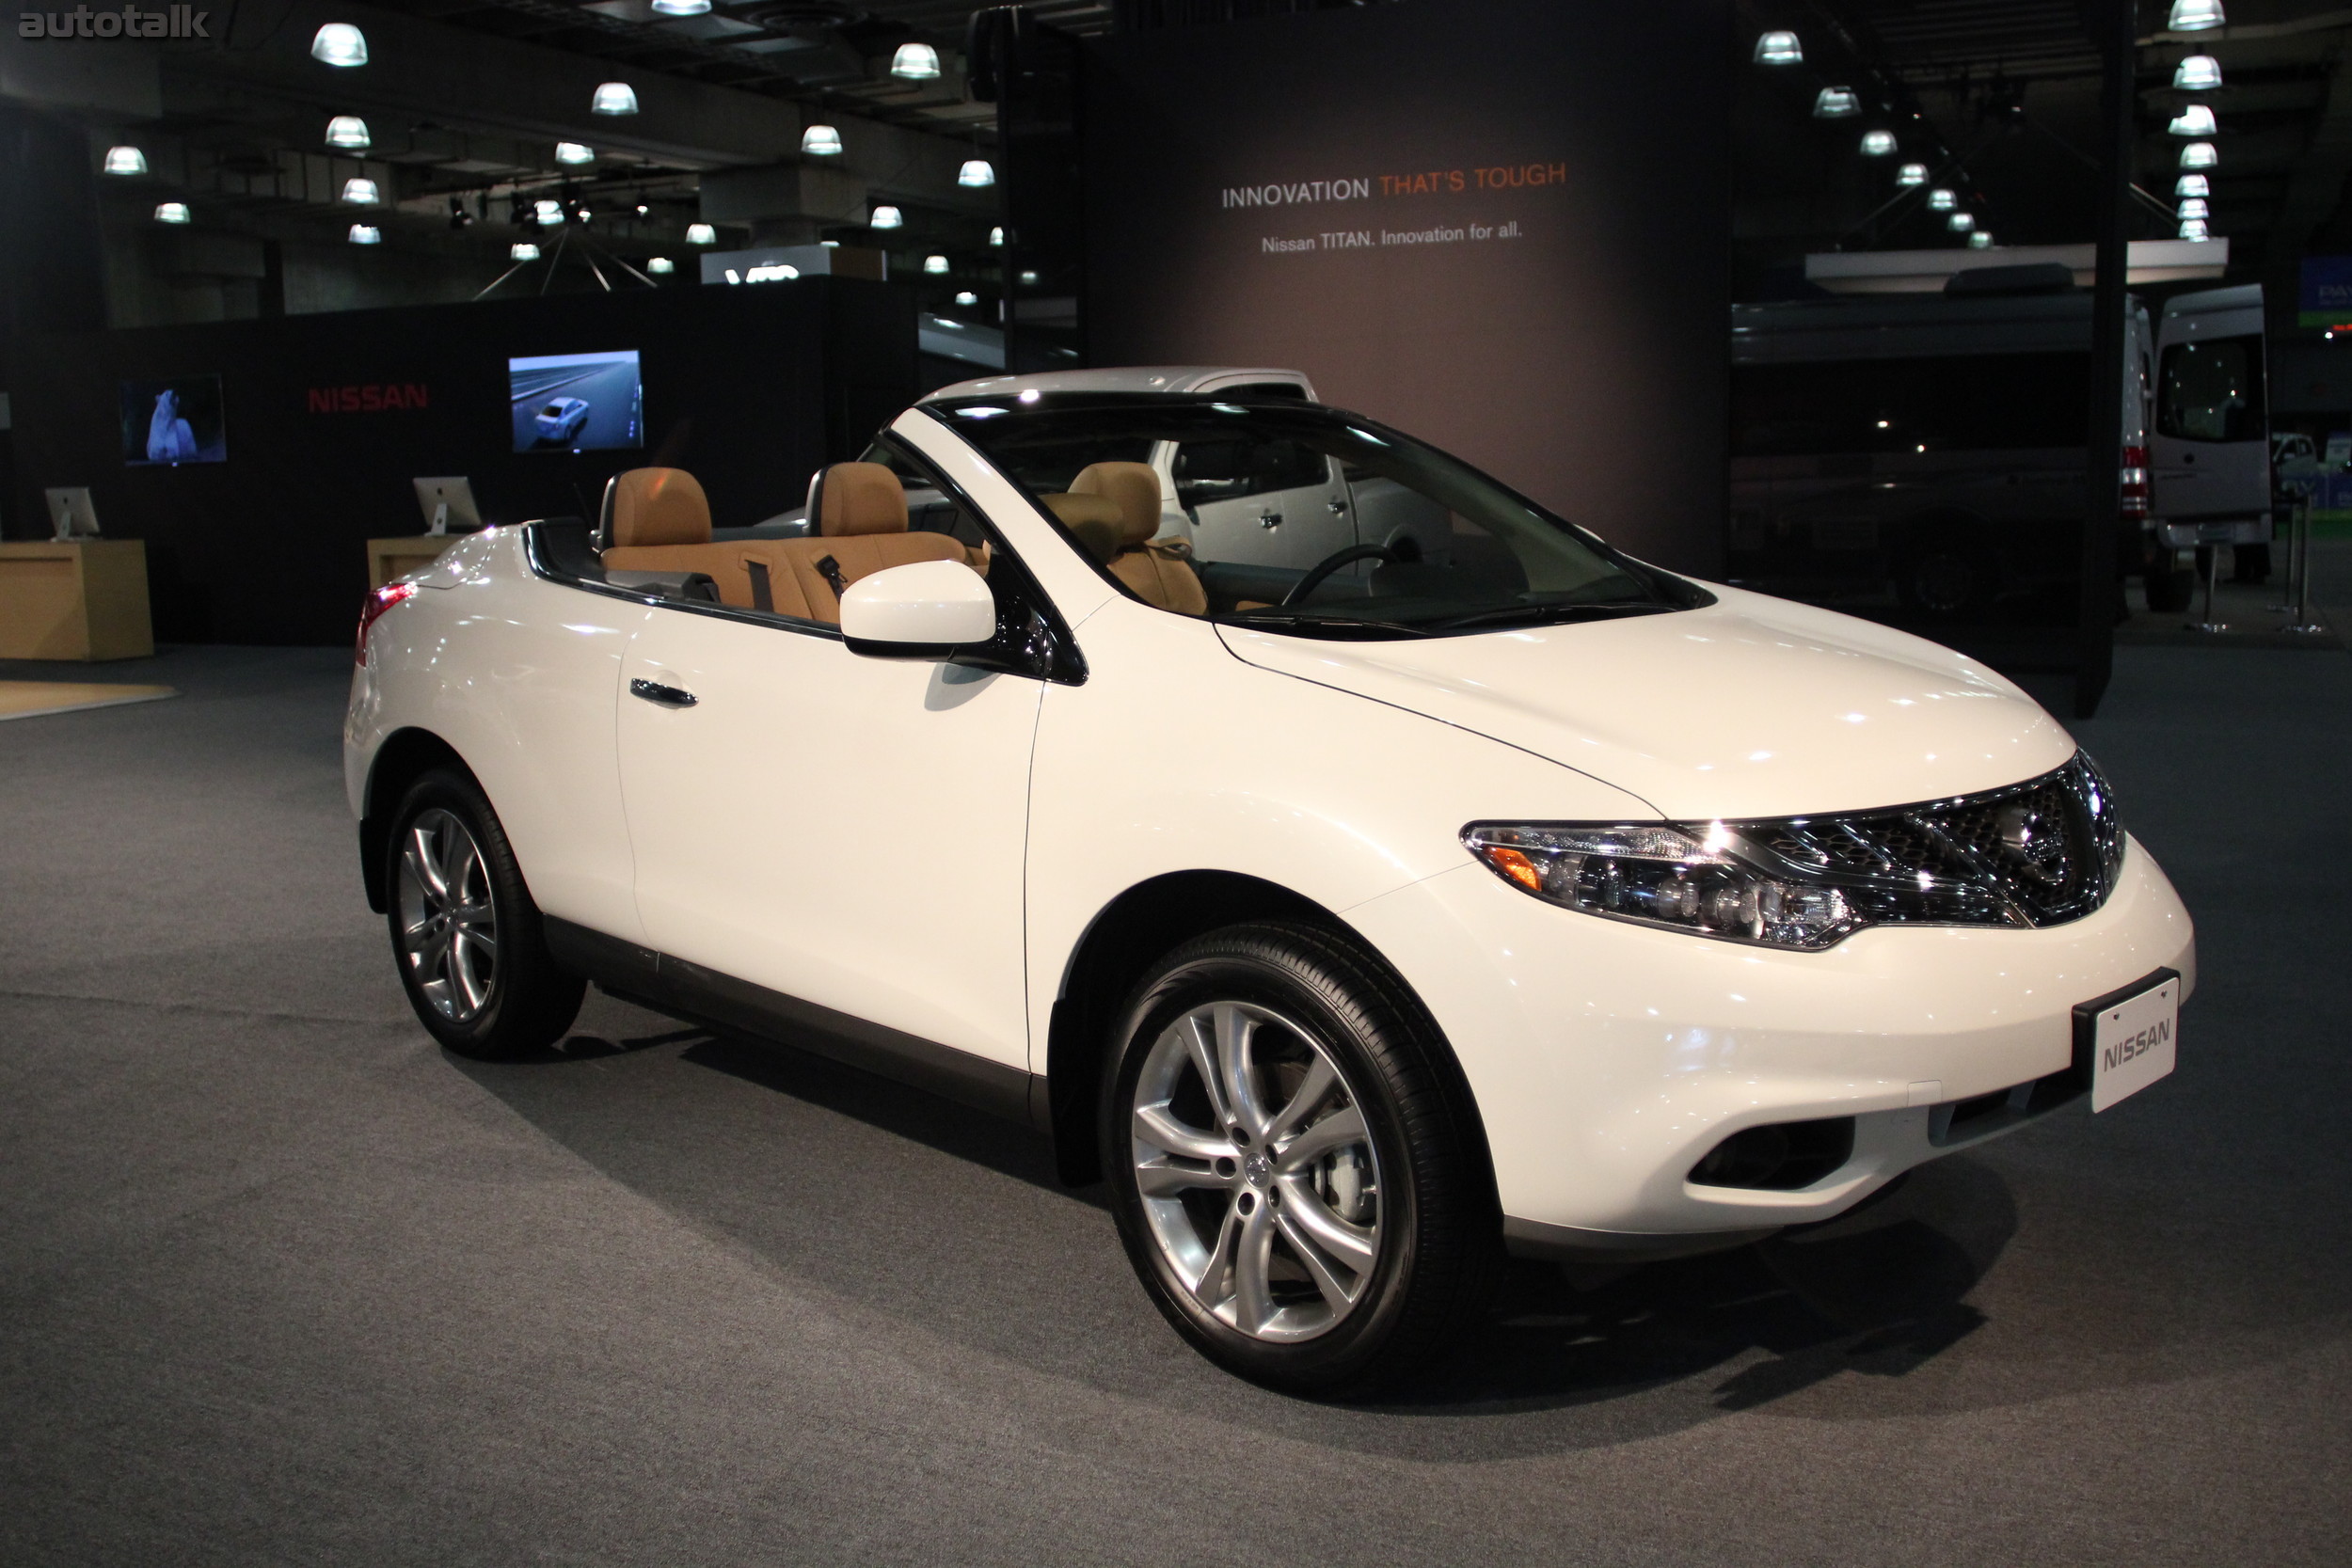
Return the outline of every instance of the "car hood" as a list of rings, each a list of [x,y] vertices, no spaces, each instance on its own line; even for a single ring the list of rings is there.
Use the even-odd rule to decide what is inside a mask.
[[[1976,660],[1916,637],[1828,611],[1710,584],[1719,602],[1705,609],[1606,621],[1395,641],[1326,641],[1219,626],[1226,645],[1245,662],[1424,715],[1550,759],[1643,798],[1664,817],[1679,820],[1746,819],[1883,807],[1995,788],[2059,767],[2075,749],[2065,730],[2016,686]]]

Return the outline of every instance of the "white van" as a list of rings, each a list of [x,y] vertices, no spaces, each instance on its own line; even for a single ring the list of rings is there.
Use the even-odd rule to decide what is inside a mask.
[[[2239,576],[2258,578],[2265,573],[2271,531],[2272,461],[2267,424],[2265,331],[2262,288],[2250,285],[2179,295],[2166,302],[2157,333],[2158,359],[2152,444],[2155,551],[2177,566],[2180,552],[2227,544],[2237,551]]]

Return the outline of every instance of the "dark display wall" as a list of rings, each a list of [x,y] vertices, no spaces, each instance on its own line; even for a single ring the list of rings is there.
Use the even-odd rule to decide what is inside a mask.
[[[1407,3],[1202,28],[1168,28],[1091,43],[1083,67],[1088,339],[1091,363],[1225,363],[1305,369],[1322,396],[1432,439],[1632,551],[1682,571],[1721,572],[1726,402],[1728,13],[1723,0],[1484,0],[1477,4]]]
[[[816,467],[860,451],[872,433],[917,395],[915,300],[909,285],[810,277],[742,288],[683,288],[25,339],[13,357],[15,532],[46,536],[45,486],[88,485],[104,535],[146,540],[156,635],[160,641],[330,644],[349,638],[366,583],[365,540],[423,531],[411,477],[467,475],[486,523],[593,513],[607,477],[651,463],[690,468],[706,487],[719,526],[745,526],[799,504]],[[627,349],[642,356],[643,450],[515,452],[507,358]],[[126,466],[120,431],[120,385],[219,374],[228,461],[173,466]]]

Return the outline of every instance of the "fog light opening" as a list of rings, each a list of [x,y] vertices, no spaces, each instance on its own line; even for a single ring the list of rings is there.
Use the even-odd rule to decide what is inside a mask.
[[[1848,1117],[1750,1128],[1725,1138],[1693,1166],[1688,1177],[1692,1184],[1752,1190],[1793,1191],[1811,1186],[1843,1166],[1852,1156],[1855,1118]]]

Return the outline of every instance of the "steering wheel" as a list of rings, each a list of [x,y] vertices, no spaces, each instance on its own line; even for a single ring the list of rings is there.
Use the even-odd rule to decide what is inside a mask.
[[[1279,604],[1284,609],[1302,602],[1327,578],[1340,569],[1359,561],[1375,560],[1392,564],[1398,563],[1406,558],[1389,546],[1366,544],[1348,546],[1328,555],[1311,568],[1303,578],[1286,594]]]

